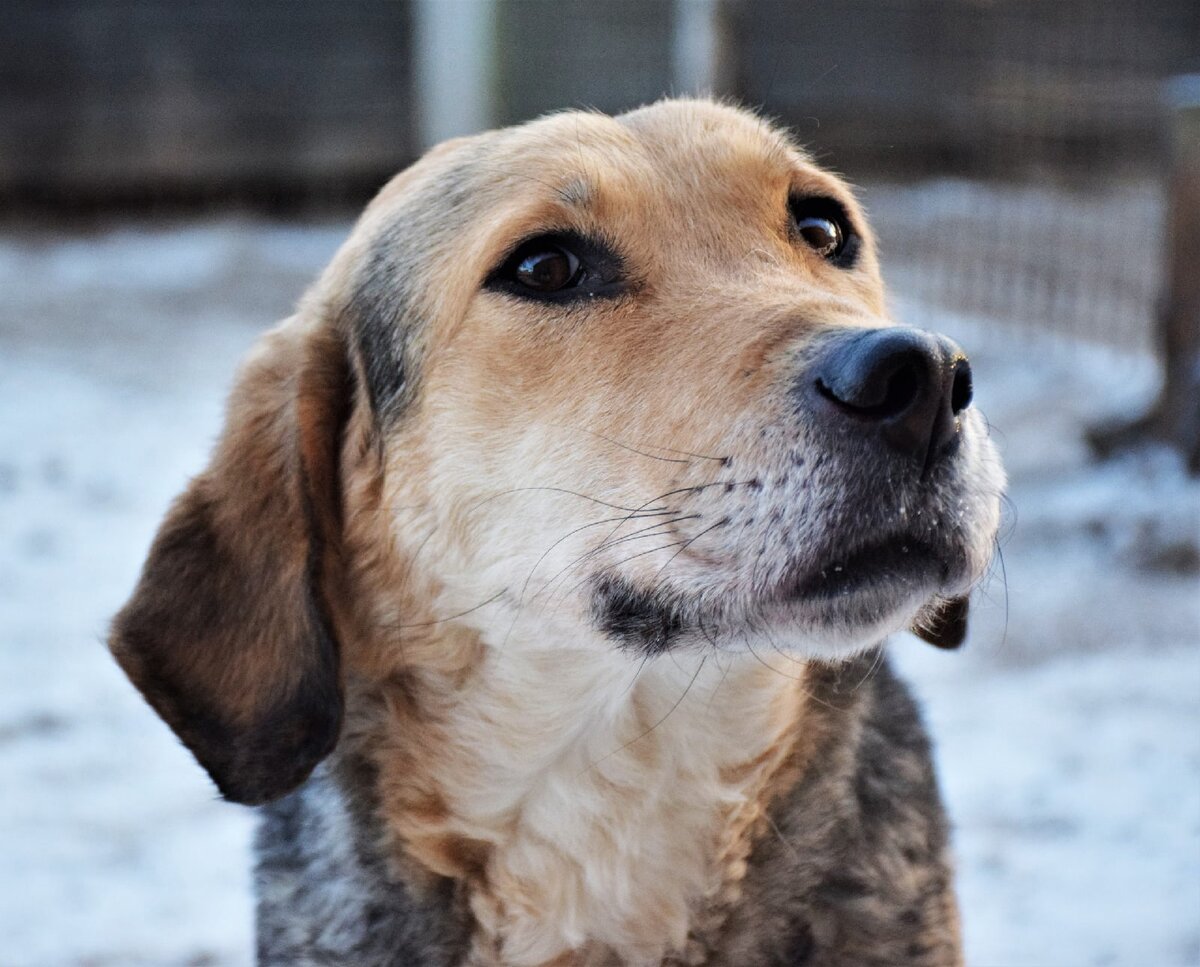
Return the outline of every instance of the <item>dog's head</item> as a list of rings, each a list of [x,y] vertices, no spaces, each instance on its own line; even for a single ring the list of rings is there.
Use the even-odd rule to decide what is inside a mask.
[[[706,102],[668,101],[615,118],[576,112],[445,144],[399,176],[373,202],[296,317],[269,335],[242,372],[215,461],[176,503],[155,542],[136,594],[116,621],[112,646],[124,668],[233,800],[262,802],[295,787],[338,738],[342,663],[355,669],[422,660],[404,642],[464,629],[487,648],[574,647],[625,654],[632,663],[674,649],[750,650],[761,640],[801,658],[843,657],[913,623],[944,644],[961,637],[962,600],[987,567],[997,526],[1002,473],[972,398],[967,357],[947,338],[891,324],[868,224],[846,184],[818,168],[781,131],[742,111]]]

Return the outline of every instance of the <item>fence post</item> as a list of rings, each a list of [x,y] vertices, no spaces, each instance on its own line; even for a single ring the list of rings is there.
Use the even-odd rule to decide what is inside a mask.
[[[416,104],[419,132],[419,149],[423,150],[451,137],[476,133],[494,125],[496,113],[493,92],[495,65],[495,0],[418,0],[415,4],[415,35],[413,50],[415,58]]]
[[[698,95],[719,96],[732,90],[733,63],[729,4],[734,0],[674,0],[672,50],[673,93],[680,95]]]
[[[1166,99],[1170,114],[1172,148],[1167,203],[1166,273],[1157,322],[1157,345],[1163,365],[1164,379],[1159,398],[1148,413],[1133,421],[1094,427],[1088,434],[1090,444],[1100,457],[1154,438],[1180,450],[1191,474],[1200,474],[1200,75],[1187,75],[1175,78],[1167,85]]]
[[[1200,475],[1200,73],[1176,78],[1168,85],[1168,103],[1172,112],[1173,144],[1168,211],[1167,283],[1161,310],[1160,332],[1165,372],[1163,392],[1155,410],[1160,434],[1184,453],[1191,473]]]

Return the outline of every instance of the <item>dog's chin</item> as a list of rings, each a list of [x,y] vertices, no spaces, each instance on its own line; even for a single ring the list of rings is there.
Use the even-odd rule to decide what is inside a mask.
[[[916,592],[945,584],[951,578],[953,554],[916,537],[898,536],[866,544],[850,554],[828,554],[815,556],[819,563],[794,566],[778,585],[776,596],[781,604],[807,607],[825,605],[836,610],[843,608],[852,613],[872,604],[881,605],[890,598],[904,599]]]
[[[828,658],[846,656],[875,645],[892,632],[905,628],[930,601],[950,588],[965,583],[960,556],[913,537],[898,537],[869,544],[848,555],[827,556],[818,564],[794,568],[761,606],[762,621],[778,630],[778,648],[804,656]]]
[[[879,643],[891,633],[904,629],[932,602],[947,594],[948,566],[925,548],[914,547],[849,559],[797,575],[765,595],[746,597],[730,595],[677,595],[657,585],[652,589],[627,579],[608,576],[593,583],[592,615],[601,628],[624,648],[647,656],[679,648],[713,648],[729,653],[756,654],[765,649],[801,659],[842,660]]]
[[[847,587],[837,593],[803,597],[784,603],[773,603],[764,607],[760,617],[749,625],[774,648],[790,657],[830,660],[847,658],[877,645],[890,634],[908,627],[938,594],[936,586],[922,581],[915,575],[900,583]],[[744,648],[750,649],[753,638],[742,638]],[[730,647],[736,649],[738,640],[735,636]]]
[[[601,628],[623,646],[650,655],[681,647],[714,647],[724,652],[759,653],[760,648],[797,658],[844,659],[880,643],[887,635],[907,627],[936,600],[965,592],[973,582],[965,554],[905,536],[871,543],[848,555],[823,557],[785,569],[784,577],[764,591],[750,592],[716,588],[688,594],[674,593],[658,584],[652,590],[631,579],[606,577],[593,583],[593,613]]]

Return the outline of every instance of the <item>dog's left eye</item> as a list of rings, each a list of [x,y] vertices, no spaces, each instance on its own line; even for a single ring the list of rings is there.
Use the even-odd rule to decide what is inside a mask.
[[[835,254],[842,245],[843,238],[841,229],[836,222],[826,218],[809,216],[798,220],[796,224],[798,233],[808,246],[824,257],[829,257]]]
[[[793,197],[788,201],[793,229],[798,239],[823,258],[843,269],[853,264],[857,252],[859,240],[842,205],[833,199],[820,197],[808,198]]]
[[[606,244],[569,232],[560,232],[531,238],[517,246],[486,279],[485,287],[527,299],[565,301],[614,294],[620,290],[621,260]]]

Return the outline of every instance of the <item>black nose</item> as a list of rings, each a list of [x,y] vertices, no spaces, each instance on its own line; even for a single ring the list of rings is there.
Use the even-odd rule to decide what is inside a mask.
[[[972,401],[971,367],[963,351],[947,338],[913,328],[901,327],[861,331],[836,339],[818,360],[815,367],[815,387],[819,395],[833,404],[834,419],[849,419],[880,433],[887,446],[899,454],[913,458],[926,468],[958,442],[958,416]]]

